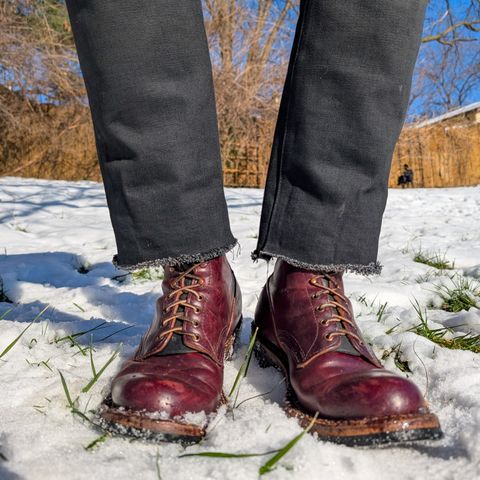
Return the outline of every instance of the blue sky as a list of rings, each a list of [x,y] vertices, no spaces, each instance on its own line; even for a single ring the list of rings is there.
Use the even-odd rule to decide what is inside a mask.
[[[441,53],[445,49],[450,49],[452,54],[455,48],[459,48],[462,53],[464,59],[456,72],[461,72],[465,69],[479,64],[480,60],[480,33],[472,32],[464,29],[458,31],[461,36],[476,39],[476,41],[463,43],[458,44],[458,47],[447,47],[434,42],[422,45],[417,63],[417,75],[421,68],[425,63],[428,56],[435,55],[439,57]],[[471,0],[432,0],[428,5],[424,29],[424,35],[431,34],[432,26],[445,12],[448,5],[454,13],[454,22],[465,18],[468,8],[471,4]],[[418,115],[426,114],[430,116],[441,113],[445,108],[440,105],[435,107],[430,100],[424,100],[420,99],[412,104],[409,113],[410,117]],[[462,100],[461,104],[466,105],[480,100],[480,68],[477,68],[477,77],[476,84]],[[434,82],[426,82],[426,90],[435,91],[436,86]],[[477,20],[480,12],[480,1],[477,6],[477,14],[474,18],[472,12],[469,19],[476,18]],[[458,80],[452,82],[452,84],[461,83],[465,77],[460,74]],[[448,24],[444,23],[436,28],[437,32],[443,30]],[[452,57],[448,62],[451,67],[454,58],[453,54]],[[439,103],[441,103],[441,95],[439,94]],[[414,90],[415,88],[415,77],[414,79]]]

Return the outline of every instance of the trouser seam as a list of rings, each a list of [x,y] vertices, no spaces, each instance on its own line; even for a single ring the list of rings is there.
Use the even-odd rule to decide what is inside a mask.
[[[267,228],[262,246],[258,248],[258,252],[267,245],[274,215],[277,209],[278,200],[282,184],[282,176],[284,160],[284,154],[286,141],[288,130],[288,119],[291,108],[292,100],[292,96],[290,92],[289,95],[284,120],[285,124],[282,139],[281,148],[278,161],[278,179],[270,214],[268,219]],[[302,13],[301,11],[299,38],[294,53],[293,51],[294,56],[292,64],[291,73],[287,87],[291,87],[291,84],[294,74],[302,41],[304,37],[305,24],[305,20],[307,16],[307,10],[310,4],[310,0],[305,0],[305,6]]]

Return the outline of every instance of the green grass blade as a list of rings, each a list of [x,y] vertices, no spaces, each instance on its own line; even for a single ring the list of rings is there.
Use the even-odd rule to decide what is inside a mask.
[[[48,304],[21,332],[0,354],[0,358],[1,358],[7,354],[16,344],[30,327],[32,326],[35,321],[39,319],[44,312],[49,308]]]
[[[133,325],[129,325],[129,326],[124,327],[98,340],[98,342],[102,342],[115,335],[122,332],[127,330],[133,328]]]
[[[97,374],[97,373],[94,362],[93,357],[93,349],[91,345],[90,350],[90,363],[92,371],[93,376],[94,378]]]
[[[105,442],[109,436],[109,434],[108,433],[104,433],[104,434],[98,437],[86,446],[84,448],[85,450],[90,451],[100,444]]]
[[[177,458],[191,457],[195,457],[197,456],[201,457],[222,458],[241,458],[258,457],[268,455],[279,452],[279,450],[272,450],[274,451],[269,451],[261,453],[243,453],[239,454],[223,452],[203,452],[183,454]]]
[[[72,408],[71,410],[72,414],[76,415],[80,417],[87,422],[97,427],[97,428],[101,428],[101,426],[95,423],[82,412],[75,408]]]
[[[60,376],[62,385],[70,408],[74,410],[75,406],[70,394],[66,381],[61,371],[58,371]]]
[[[97,330],[103,328],[105,328],[108,322],[104,321],[98,325],[89,329],[85,331],[76,332],[76,333],[65,336],[60,338],[56,338],[53,343],[58,343],[62,341],[68,340],[73,341],[71,340],[75,338]]]
[[[158,450],[157,449],[156,456],[156,468],[157,480],[162,480],[162,478],[160,468],[160,455]]]
[[[73,401],[69,391],[68,386],[64,377],[61,371],[58,371],[61,379],[61,381],[65,394],[68,404],[68,406],[71,410],[72,414],[76,415],[80,417],[84,420],[93,425],[98,426],[82,412],[78,410],[75,406],[75,403],[77,399]]]
[[[240,368],[238,372],[233,385],[228,395],[230,397],[231,397],[239,385],[241,380],[247,373],[250,362],[252,356],[255,343],[258,331],[258,326],[253,333],[250,340],[245,357],[245,359]]]
[[[80,311],[85,312],[85,309],[83,308],[78,304],[74,302],[72,302],[74,306],[78,308]]]
[[[12,307],[8,309],[0,316],[0,320],[1,320],[5,319],[8,314],[13,310],[13,307]]]
[[[318,412],[317,412],[310,423],[305,430],[291,440],[270,459],[266,463],[260,467],[259,472],[260,475],[263,475],[273,470],[280,459],[284,457],[301,439],[304,435],[310,431],[314,424],[318,416]]]
[[[266,392],[255,395],[251,397],[249,397],[241,401],[240,403],[236,404],[236,408],[240,407],[242,404],[255,399],[263,397],[272,393],[278,387],[283,383],[284,383],[286,379],[284,377],[280,382],[275,385],[272,389]]]
[[[119,351],[117,349],[112,355],[109,359],[98,372],[94,375],[92,379],[82,390],[83,393],[87,393],[97,381],[106,369],[115,359],[118,355]]]

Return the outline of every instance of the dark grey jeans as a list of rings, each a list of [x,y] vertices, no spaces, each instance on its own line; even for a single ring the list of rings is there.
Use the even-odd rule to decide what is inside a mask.
[[[392,153],[403,122],[409,94],[413,67],[417,56],[426,0],[303,0],[277,124],[264,201],[258,246],[253,258],[281,257],[296,265],[314,269],[351,270],[363,273],[378,273],[377,250]],[[165,264],[206,260],[228,251],[236,243],[230,229],[223,189],[212,75],[200,0],[67,0],[78,52],[90,102],[102,174],[118,248],[117,265],[130,269],[146,264]]]

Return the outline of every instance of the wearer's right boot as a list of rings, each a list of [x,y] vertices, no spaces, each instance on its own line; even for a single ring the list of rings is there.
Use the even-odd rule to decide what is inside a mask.
[[[112,381],[111,394],[101,407],[100,414],[104,425],[113,432],[149,439],[180,441],[190,443],[200,440],[205,435],[205,428],[186,419],[189,414],[204,413],[207,417],[226,401],[222,391],[224,360],[232,354],[235,337],[239,331],[241,322],[241,293],[225,255],[208,261],[183,267],[166,267],[163,285],[163,296],[158,299],[156,318],[142,340],[134,356],[126,361]]]

